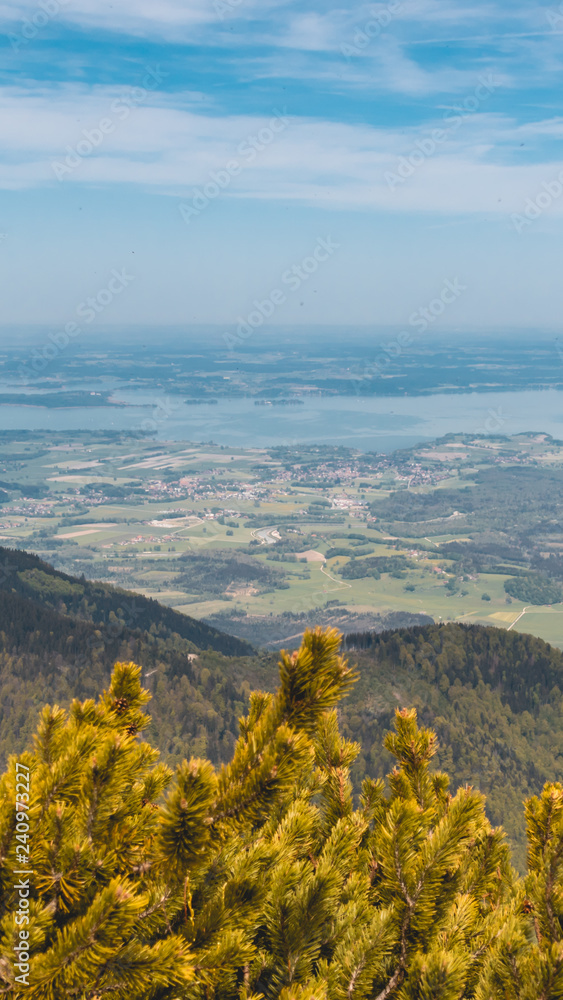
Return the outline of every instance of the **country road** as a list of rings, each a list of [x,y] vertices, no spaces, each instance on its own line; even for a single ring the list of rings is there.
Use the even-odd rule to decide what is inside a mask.
[[[506,631],[510,631],[524,615],[529,608],[530,606],[524,608],[518,616],[510,625]]]
[[[342,585],[337,589],[351,588],[352,585],[343,581],[333,577],[324,567],[324,565],[320,567],[322,573],[326,576],[333,582]]]

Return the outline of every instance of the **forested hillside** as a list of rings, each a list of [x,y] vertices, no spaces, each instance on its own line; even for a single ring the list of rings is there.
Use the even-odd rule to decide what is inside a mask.
[[[276,676],[276,655],[255,652],[246,644],[145,599],[105,585],[93,584],[60,574],[26,553],[10,553],[12,570],[4,575],[0,592],[0,759],[23,748],[36,724],[37,713],[45,701],[69,704],[73,697],[92,697],[108,683],[114,661],[137,661],[143,669],[143,682],[152,693],[149,740],[172,765],[191,755],[208,757],[215,765],[230,759],[251,688],[273,689]],[[416,707],[422,722],[435,728],[440,741],[437,760],[449,772],[454,789],[468,783],[486,792],[490,819],[507,827],[520,868],[524,862],[524,829],[521,806],[523,798],[539,791],[545,781],[559,779],[563,754],[563,654],[541,640],[514,632],[477,626],[446,624],[346,636],[345,644],[360,670],[360,681],[339,709],[344,734],[362,744],[351,774],[357,791],[364,775],[383,777],[391,761],[381,746],[397,707]],[[217,649],[199,649],[195,638],[203,635],[207,646],[213,643],[243,655],[225,655]]]
[[[143,681],[153,694],[153,715],[148,738],[161,749],[168,760],[175,761],[194,753],[208,754],[214,761],[227,760],[232,750],[239,716],[243,711],[250,684],[261,684],[264,671],[261,661],[247,643],[136,594],[62,574],[30,553],[3,549],[0,572],[0,762],[24,746],[36,724],[37,714],[46,699],[66,705],[75,697],[92,697],[107,683],[116,659],[133,659],[143,666]]]
[[[308,631],[298,652],[281,654],[276,692],[253,691],[230,762],[218,771],[205,759],[182,761],[174,775],[142,737],[150,721],[143,710],[151,696],[140,684],[141,668],[132,663],[116,663],[109,687],[95,699],[74,702],[68,711],[45,705],[33,743],[0,775],[0,992],[14,1000],[101,1000],[311,1000],[559,1000],[563,994],[563,788],[554,782],[526,802],[527,865],[523,879],[512,869],[506,834],[487,820],[484,795],[467,785],[452,795],[448,775],[432,766],[438,742],[432,730],[418,726],[416,710],[397,710],[384,745],[394,765],[385,782],[366,779],[355,802],[349,774],[361,747],[340,735],[337,708],[352,690],[358,675],[340,651],[340,635],[335,629]]]
[[[218,762],[229,758],[234,743],[238,719],[244,709],[250,685],[267,681],[268,672],[259,657],[229,657],[210,649],[202,651],[176,633],[162,634],[137,628],[125,628],[118,618],[101,629],[94,623],[66,616],[13,594],[0,593],[0,764],[4,763],[8,754],[22,749],[36,724],[37,714],[45,699],[66,705],[75,697],[91,697],[108,681],[113,663],[120,659],[133,659],[143,665],[143,681],[153,694],[151,726],[148,735],[149,740],[160,748],[168,762],[174,762],[193,753],[206,754]]]
[[[0,591],[19,595],[33,602],[72,617],[91,622],[102,628],[116,627],[117,620],[127,629],[138,628],[161,635],[175,633],[202,649],[212,648],[227,655],[243,655],[253,652],[250,645],[201,622],[164,606],[152,599],[125,591],[108,584],[88,581],[84,577],[78,578],[53,569],[50,565],[31,553],[0,547]]]
[[[483,626],[449,624],[403,629],[390,633],[347,636],[345,641],[359,667],[360,679],[352,695],[341,707],[344,733],[358,740],[363,748],[353,771],[357,785],[364,773],[376,778],[385,774],[391,760],[382,754],[381,745],[397,707],[416,706],[420,719],[437,731],[440,743],[437,760],[451,775],[456,787],[469,783],[487,794],[489,815],[494,823],[503,823],[510,834],[519,866],[524,865],[524,833],[520,804],[525,797],[536,793],[547,780],[560,780],[563,755],[563,653],[534,637]]]

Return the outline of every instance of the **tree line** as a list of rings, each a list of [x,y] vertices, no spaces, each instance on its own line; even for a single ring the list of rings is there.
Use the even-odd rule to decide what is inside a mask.
[[[338,705],[352,689],[357,675],[340,652],[340,636],[334,629],[308,631],[298,652],[281,655],[277,690],[253,693],[229,762],[219,769],[203,758],[184,760],[172,773],[142,736],[150,722],[144,710],[149,698],[135,663],[117,663],[107,690],[99,698],[44,709],[32,745],[9,763],[0,783],[0,984],[11,1000],[53,1000],[57,998],[136,1000],[443,1000],[557,1000],[563,993],[563,787],[552,782],[526,803],[527,871],[521,878],[512,869],[505,833],[487,820],[484,797],[468,784],[452,795],[446,773],[432,769],[438,741],[433,730],[419,726],[415,710],[398,709],[384,745],[394,763],[386,782],[367,778],[355,803],[349,772],[361,748],[338,731]]]

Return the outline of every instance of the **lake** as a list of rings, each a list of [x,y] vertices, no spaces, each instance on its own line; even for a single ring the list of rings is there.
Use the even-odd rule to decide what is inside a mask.
[[[388,452],[456,432],[511,435],[527,431],[547,432],[556,438],[563,437],[563,393],[556,390],[511,392],[484,392],[396,397],[308,397],[302,406],[256,406],[252,399],[220,399],[216,405],[188,405],[178,396],[150,394],[145,391],[126,391],[119,389],[114,397],[130,405],[123,407],[86,407],[51,409],[34,406],[0,404],[0,430],[51,430],[55,432],[81,430],[151,431],[160,440],[212,441],[229,446],[252,447],[306,443],[342,444],[364,450]]]

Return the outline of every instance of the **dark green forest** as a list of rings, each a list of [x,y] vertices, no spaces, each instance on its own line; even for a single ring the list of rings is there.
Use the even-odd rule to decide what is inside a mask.
[[[440,766],[451,774],[456,788],[468,783],[487,794],[489,816],[494,823],[505,825],[514,846],[516,864],[524,865],[524,846],[521,804],[523,798],[534,793],[548,780],[560,779],[563,751],[563,653],[533,636],[483,626],[448,624],[401,629],[390,633],[345,636],[345,647],[353,653],[361,675],[353,694],[341,707],[343,732],[363,746],[353,770],[356,786],[364,774],[379,778],[386,773],[390,761],[381,752],[382,741],[397,707],[415,706],[420,719],[437,731],[440,745],[437,756]]]
[[[391,496],[370,502],[370,510],[392,535],[417,539],[417,548],[425,548],[423,538],[443,533],[445,520],[455,516],[455,525],[469,537],[461,541],[447,542],[440,546],[442,553],[455,562],[458,575],[497,573],[510,576],[504,587],[509,595],[530,604],[542,605],[561,602],[563,591],[563,561],[558,548],[561,530],[563,473],[559,468],[497,467],[461,472],[459,488],[446,488],[427,493],[396,491]]]
[[[160,604],[155,600],[106,584],[75,577],[61,572],[31,553],[0,547],[0,594],[10,594],[83,622],[90,622],[107,631],[116,628],[115,619],[126,629],[152,630],[154,634],[177,634],[201,649],[212,648],[227,654],[239,655],[253,652],[250,645],[186,615]]]
[[[229,587],[244,587],[253,586],[257,592],[267,592],[277,588],[287,587],[282,574],[264,565],[259,561],[248,556],[233,553],[228,550],[215,550],[208,552],[194,552],[179,558],[180,571],[176,582],[190,594],[197,595],[198,600],[222,596]]]
[[[144,683],[151,693],[151,723],[146,736],[171,765],[190,755],[207,756],[215,765],[230,759],[251,688],[273,689],[276,675],[276,657],[146,599],[103,584],[94,584],[57,572],[33,555],[5,551],[0,587],[0,758],[23,748],[35,727],[38,711],[46,700],[68,705],[73,697],[92,697],[107,684],[115,660],[133,660],[142,666]],[[389,758],[381,745],[397,708],[415,706],[423,723],[436,729],[440,743],[437,761],[449,772],[454,789],[468,782],[485,792],[490,819],[507,827],[519,866],[523,865],[524,833],[521,804],[524,797],[538,793],[545,781],[559,778],[563,751],[563,654],[537,638],[500,629],[447,623],[346,636],[345,647],[359,666],[360,681],[338,710],[344,734],[362,744],[351,774],[357,791],[364,776],[382,777],[389,768]]]
[[[379,580],[382,573],[388,573],[395,578],[405,578],[407,569],[411,568],[415,565],[412,561],[401,555],[395,556],[376,556],[372,558],[362,559],[359,563],[352,559],[340,569],[340,575],[346,579],[358,579],[370,575]]]
[[[517,529],[531,523],[540,524],[543,517],[552,518],[559,512],[563,487],[563,470],[517,467],[485,468],[474,474],[474,481],[459,489],[443,489],[427,495],[408,491],[396,493],[382,501],[378,500],[374,505],[374,512],[380,516],[393,521],[415,522],[450,516],[455,511],[468,514],[475,512],[487,522],[489,528],[505,531],[509,525]]]
[[[74,700],[68,708],[44,705],[32,743],[0,773],[0,992],[11,1000],[100,1000],[108,995],[118,1000],[560,1000],[563,991],[563,786],[553,781],[525,802],[526,864],[520,877],[510,863],[510,848],[503,828],[490,825],[484,795],[468,784],[453,792],[447,773],[435,769],[437,734],[419,724],[416,709],[397,709],[383,745],[393,765],[385,780],[364,779],[356,796],[349,774],[361,748],[339,730],[338,710],[359,680],[357,671],[341,653],[341,636],[335,629],[307,631],[298,650],[280,655],[274,692],[253,691],[230,760],[220,768],[194,756],[170,770],[143,737],[151,722],[144,710],[151,695],[141,684],[141,667],[131,662],[115,664],[109,686],[94,699]],[[478,660],[486,671],[490,652],[482,642]],[[548,681],[551,667],[545,662],[539,686]]]
[[[537,574],[525,574],[505,580],[504,588],[509,595],[526,603],[537,605],[559,603],[563,598],[563,590],[560,585],[545,576]]]

